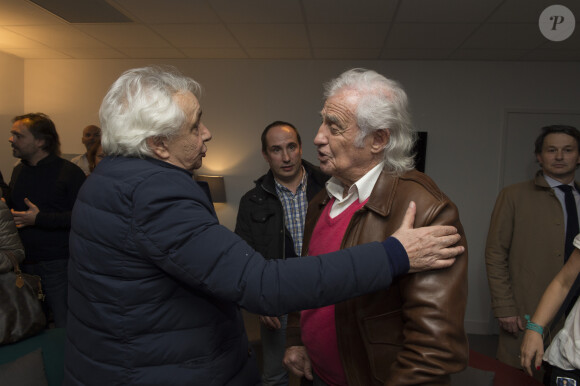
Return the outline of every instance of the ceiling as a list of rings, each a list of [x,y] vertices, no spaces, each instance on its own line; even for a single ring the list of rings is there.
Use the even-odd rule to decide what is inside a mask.
[[[0,0],[0,51],[26,59],[120,59],[124,58],[155,59],[191,58],[198,59],[330,59],[363,60],[383,59],[524,61],[580,61],[580,0],[542,0]],[[548,6],[555,3],[567,6],[576,17],[576,29],[570,38],[561,42],[553,42],[543,37],[538,26],[539,15]]]

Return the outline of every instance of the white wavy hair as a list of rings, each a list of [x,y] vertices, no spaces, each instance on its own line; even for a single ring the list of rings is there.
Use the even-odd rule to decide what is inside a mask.
[[[355,90],[362,94],[359,100],[355,114],[360,131],[355,140],[355,146],[362,147],[364,139],[375,130],[388,129],[390,134],[389,141],[384,150],[385,171],[399,175],[414,168],[414,161],[412,151],[416,138],[416,133],[412,126],[407,95],[398,82],[388,79],[374,71],[360,68],[355,68],[345,72],[325,85],[324,94],[326,99],[345,89]]]
[[[176,102],[175,95],[190,92],[199,99],[201,95],[201,85],[194,80],[181,74],[173,67],[150,66],[126,71],[115,81],[104,98],[99,111],[102,133],[101,139],[103,150],[107,155],[116,155],[141,158],[153,155],[145,140],[151,137],[170,137],[176,134],[185,122],[185,114]]]

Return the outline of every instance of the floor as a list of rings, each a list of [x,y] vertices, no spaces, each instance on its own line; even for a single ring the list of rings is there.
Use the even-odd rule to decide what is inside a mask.
[[[490,357],[494,358],[496,353],[498,337],[497,335],[482,335],[468,334],[470,349],[478,352]],[[252,344],[257,354],[259,364],[261,360],[261,354],[259,324],[258,317],[243,310],[244,319],[249,340]],[[291,377],[290,386],[298,386],[300,383],[298,379],[299,378]]]
[[[498,335],[486,335],[468,334],[468,337],[470,349],[483,354],[490,357],[495,358],[498,342]]]

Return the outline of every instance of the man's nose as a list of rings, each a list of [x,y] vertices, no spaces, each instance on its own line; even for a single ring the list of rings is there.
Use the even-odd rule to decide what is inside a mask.
[[[287,150],[283,150],[282,153],[282,158],[284,162],[285,160],[285,162],[290,160],[289,152]]]
[[[202,138],[204,142],[207,142],[211,140],[212,139],[212,135],[208,128],[205,125],[201,124],[202,128]]]
[[[314,144],[318,146],[323,145],[324,143],[324,136],[322,133],[322,127],[320,127],[314,139]]]

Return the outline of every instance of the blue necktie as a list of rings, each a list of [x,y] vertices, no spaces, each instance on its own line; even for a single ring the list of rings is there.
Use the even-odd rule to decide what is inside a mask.
[[[567,260],[574,249],[573,242],[574,238],[579,232],[579,226],[577,210],[576,204],[574,196],[572,189],[574,189],[569,185],[560,185],[556,186],[565,193],[565,202],[567,217],[566,231],[565,254],[565,262]]]

